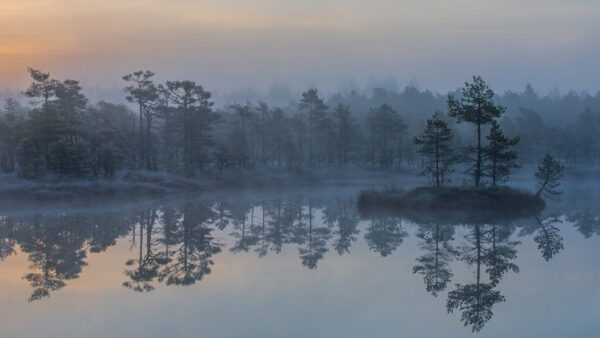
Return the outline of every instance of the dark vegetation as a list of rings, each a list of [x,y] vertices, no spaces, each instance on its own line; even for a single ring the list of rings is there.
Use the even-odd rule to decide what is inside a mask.
[[[479,76],[448,97],[410,87],[399,93],[376,88],[370,96],[357,93],[335,94],[325,99],[316,89],[308,89],[298,100],[281,107],[272,107],[263,102],[239,104],[215,107],[211,100],[211,93],[194,81],[169,81],[157,84],[151,71],[139,71],[123,76],[126,86],[124,95],[131,105],[117,104],[103,101],[90,104],[77,80],[54,80],[48,73],[29,68],[32,83],[24,92],[33,107],[24,107],[15,99],[7,99],[0,120],[0,171],[32,180],[107,179],[122,178],[125,172],[138,171],[160,172],[190,178],[218,177],[221,173],[254,172],[257,177],[269,169],[291,173],[317,168],[397,170],[419,165],[437,187],[451,180],[457,164],[466,165],[476,186],[482,185],[487,177],[493,186],[506,180],[514,167],[535,164],[548,152],[563,164],[600,163],[600,145],[597,133],[600,123],[600,97],[571,93],[558,97],[539,97],[530,86],[522,93],[509,92],[497,97]],[[436,111],[432,119],[424,121],[428,115]]]
[[[507,219],[517,219],[522,217],[535,215],[544,209],[545,203],[542,199],[530,193],[507,187],[502,187],[497,189],[464,187],[449,187],[437,188],[424,187],[405,192],[396,190],[378,191],[364,191],[360,193],[358,201],[359,209],[364,216],[374,213],[386,213],[399,215],[417,222],[424,222],[443,219],[445,223],[478,222],[493,221],[498,218]]]

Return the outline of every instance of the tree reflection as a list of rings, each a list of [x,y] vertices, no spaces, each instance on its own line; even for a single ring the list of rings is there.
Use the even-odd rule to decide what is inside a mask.
[[[323,210],[323,218],[328,227],[334,228],[333,233],[335,239],[333,242],[333,246],[337,253],[341,255],[349,252],[351,244],[356,241],[359,231],[358,227],[359,219],[354,200],[350,198],[335,197],[330,199]]]
[[[15,253],[14,249],[16,242],[14,238],[12,238],[12,230],[14,225],[12,219],[8,217],[2,217],[0,220],[0,261],[3,261],[7,257]]]
[[[237,240],[236,241],[230,250],[233,252],[242,252],[240,251],[248,252],[250,247],[257,243],[257,240],[254,236],[253,230],[254,226],[254,206],[245,200],[239,199],[230,205],[230,212],[233,224],[234,231],[229,235]],[[250,210],[249,224],[247,228],[248,217],[247,216],[248,210]]]
[[[270,245],[271,250],[277,253],[281,252],[282,245],[286,241],[287,233],[284,226],[284,221],[282,213],[282,202],[281,197],[275,201],[270,203],[263,203],[263,209],[267,208],[266,209],[266,213],[269,220],[267,221],[268,229],[265,235],[265,239]]]
[[[422,242],[420,246],[426,253],[416,259],[417,263],[413,268],[413,273],[418,273],[422,275],[428,292],[437,297],[438,293],[445,289],[453,274],[449,265],[453,258],[458,255],[458,251],[452,246],[451,241],[454,240],[454,226],[450,225],[430,224],[425,225],[420,225],[416,235]]]
[[[521,242],[509,240],[515,228],[508,224],[501,225],[493,224],[485,231],[484,238],[489,246],[485,251],[482,257],[482,261],[486,266],[486,271],[489,275],[492,286],[496,286],[507,271],[519,272],[518,266],[511,261],[517,258],[517,252],[516,247]]]
[[[267,232],[266,225],[267,227],[266,218],[266,209],[263,204],[260,208],[260,220],[259,225],[254,232],[254,235],[256,239],[257,245],[255,252],[257,252],[259,257],[263,257],[267,254],[268,250],[268,243]]]
[[[305,215],[306,223],[299,223],[299,227],[305,226],[305,229],[301,229],[300,233],[304,236],[304,239],[298,242],[305,245],[299,247],[298,251],[303,265],[310,269],[315,269],[319,260],[323,259],[324,254],[329,250],[326,248],[327,241],[330,237],[330,230],[326,227],[320,226],[313,222],[314,218],[313,201],[309,198],[308,203],[307,214]]]
[[[600,235],[600,216],[591,209],[584,209],[572,212],[568,217],[568,221],[573,222],[575,227],[585,238],[589,238],[595,235]]]
[[[498,284],[493,282],[488,283],[482,282],[482,273],[481,268],[484,263],[484,259],[487,250],[484,247],[484,240],[483,226],[479,224],[471,225],[470,233],[465,236],[469,245],[462,250],[461,259],[470,265],[474,265],[476,269],[475,282],[467,284],[456,284],[456,289],[448,293],[448,299],[446,304],[447,310],[450,313],[457,309],[461,312],[461,320],[465,326],[471,326],[473,332],[480,331],[488,320],[489,321],[493,315],[492,308],[496,303],[505,301],[505,298],[494,287]]]
[[[154,227],[157,217],[156,209],[145,210],[140,216],[139,225],[139,255],[137,259],[128,259],[125,264],[134,268],[125,271],[125,273],[130,279],[122,284],[124,286],[138,292],[147,292],[153,290],[152,281],[158,277],[159,269],[161,265],[166,263],[167,258],[159,254],[155,253],[153,249],[157,244],[153,240],[153,236],[155,231]],[[132,234],[135,234],[136,228],[135,223],[132,228]],[[147,249],[144,255],[144,246]]]
[[[370,224],[365,235],[365,237],[370,249],[378,253],[383,257],[390,255],[403,241],[409,234],[403,230],[400,217],[392,217],[384,215],[378,216],[373,215],[370,220]]]
[[[176,246],[169,254],[172,257],[169,262],[160,273],[159,281],[166,281],[166,285],[190,285],[198,281],[211,272],[211,267],[214,263],[211,257],[221,251],[221,245],[217,243],[212,235],[213,229],[210,225],[216,214],[208,203],[204,202],[194,204],[188,203],[184,205],[182,212],[182,220],[174,234]]]
[[[461,323],[478,332],[492,318],[494,305],[505,300],[499,289],[507,273],[519,273],[516,262],[519,243],[514,235],[518,230],[522,240],[527,236],[536,243],[545,260],[549,260],[564,249],[558,225],[566,218],[587,238],[600,233],[600,220],[591,208],[571,212],[565,217],[533,217],[489,215],[484,212],[466,215],[459,213],[444,214],[413,212],[394,213],[390,211],[359,215],[354,199],[346,196],[330,196],[320,199],[295,195],[274,197],[265,201],[243,197],[216,200],[206,197],[159,203],[91,214],[87,212],[6,217],[0,218],[0,260],[21,250],[28,255],[31,270],[22,277],[33,288],[29,301],[41,299],[66,286],[69,280],[79,278],[89,254],[103,252],[120,242],[130,241],[131,257],[125,261],[123,286],[137,292],[148,292],[161,285],[193,285],[211,273],[215,262],[215,256],[222,252],[221,235],[227,245],[227,254],[255,254],[260,258],[270,254],[279,254],[287,247],[296,252],[303,267],[314,270],[324,260],[327,252],[332,249],[340,255],[348,253],[362,235],[369,249],[384,257],[391,256],[408,236],[408,230],[413,229],[421,251],[416,257],[412,272],[422,279],[426,290],[435,297],[447,291],[446,310],[461,312]],[[474,270],[467,283],[453,283],[454,275],[452,266],[464,262]],[[466,230],[466,236],[456,236]]]
[[[543,257],[546,261],[550,260],[553,256],[557,254],[564,248],[563,243],[563,238],[559,235],[559,230],[555,225],[561,223],[557,217],[551,217],[543,221],[537,216],[535,218],[539,226],[539,227],[534,236],[534,241],[538,244],[538,248],[541,252]]]
[[[83,260],[87,257],[84,247],[85,241],[85,217],[80,215],[70,216],[60,215],[51,217],[37,216],[20,222],[16,227],[16,239],[19,243],[22,251],[29,254],[28,259],[31,264],[30,268],[37,271],[24,274],[23,279],[28,281],[33,290],[29,298],[30,302],[49,296],[50,292],[58,290],[66,285],[65,281],[77,278],[83,267],[88,264]]]

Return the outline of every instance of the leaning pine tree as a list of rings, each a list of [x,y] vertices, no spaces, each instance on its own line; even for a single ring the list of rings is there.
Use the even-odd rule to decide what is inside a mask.
[[[477,145],[471,149],[470,153],[474,153],[473,178],[474,176],[475,186],[479,186],[483,172],[484,155],[481,140],[481,127],[491,122],[505,111],[505,107],[494,104],[493,99],[495,94],[487,85],[482,78],[478,76],[473,76],[473,83],[465,83],[465,87],[461,88],[462,96],[459,100],[452,95],[448,96],[447,104],[450,116],[456,117],[458,122],[464,121],[475,124],[477,128]]]
[[[556,190],[560,184],[559,180],[561,179],[563,175],[564,167],[556,160],[549,154],[546,154],[540,166],[538,166],[538,170],[535,174],[535,176],[538,180],[539,184],[539,189],[536,194],[536,196],[540,196],[543,193],[550,196],[554,196],[558,195],[563,192]]]
[[[510,175],[513,168],[518,168],[516,161],[518,157],[515,151],[509,149],[520,141],[519,137],[509,138],[504,135],[502,130],[497,122],[493,120],[490,134],[486,137],[489,141],[489,145],[485,146],[483,150],[488,162],[484,168],[485,174],[492,179],[492,187],[496,187],[497,183],[506,181]]]
[[[446,122],[440,119],[440,113],[436,112],[431,119],[427,120],[427,124],[422,135],[414,138],[414,143],[421,146],[417,151],[426,159],[423,162],[423,175],[431,175],[433,181],[438,189],[443,183],[444,173],[448,172],[455,161],[455,156],[450,144],[453,137],[452,131],[448,127]]]

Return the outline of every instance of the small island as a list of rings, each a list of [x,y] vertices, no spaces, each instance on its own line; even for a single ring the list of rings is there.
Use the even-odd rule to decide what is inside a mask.
[[[383,213],[400,214],[406,218],[420,223],[439,222],[453,223],[472,222],[490,222],[499,218],[503,220],[521,218],[539,214],[545,207],[545,203],[542,198],[528,192],[508,187],[488,188],[462,187],[420,187],[407,192],[394,189],[379,191],[373,190],[361,192],[358,199],[359,209],[363,215],[369,215],[373,213]]]
[[[544,158],[535,175],[539,185],[538,191],[534,193],[499,185],[508,181],[512,170],[518,167],[516,160],[518,156],[511,148],[519,142],[519,137],[507,137],[496,120],[505,111],[505,107],[495,104],[493,100],[494,93],[480,77],[475,76],[472,83],[468,83],[461,89],[462,95],[458,99],[451,95],[448,98],[448,117],[456,118],[457,122],[470,122],[476,127],[476,145],[461,149],[453,149],[453,133],[441,112],[437,112],[428,120],[422,135],[414,138],[414,144],[419,146],[418,153],[422,156],[421,167],[421,175],[430,178],[431,186],[416,188],[410,191],[402,191],[397,189],[361,191],[358,202],[361,213],[366,214],[373,212],[399,212],[408,217],[413,216],[424,222],[423,217],[433,217],[437,219],[458,219],[473,218],[473,221],[481,221],[499,216],[503,218],[536,215],[544,209],[545,205],[542,195],[559,195],[557,188],[564,169],[549,153]],[[466,172],[472,177],[473,185],[445,186],[450,181],[449,176],[457,164],[465,164],[467,168]],[[485,144],[482,139],[483,128],[489,129]]]

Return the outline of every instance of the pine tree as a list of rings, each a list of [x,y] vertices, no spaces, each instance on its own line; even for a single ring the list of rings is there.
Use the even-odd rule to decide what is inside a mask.
[[[348,105],[339,104],[336,108],[333,115],[337,141],[337,159],[338,165],[345,165],[349,159],[349,154],[352,138],[355,134],[357,128],[355,120]]]
[[[129,102],[138,103],[139,113],[139,143],[140,161],[146,160],[146,165],[147,169],[151,169],[150,149],[151,147],[151,124],[152,110],[156,100],[159,98],[159,93],[151,78],[155,75],[152,71],[141,71],[141,70],[121,77],[124,81],[133,83],[133,85],[128,86],[124,89],[128,94],[126,98]],[[146,116],[146,134],[144,131],[143,120]]]
[[[388,168],[392,165],[394,152],[394,140],[397,140],[398,135],[401,131],[403,124],[402,120],[397,111],[387,104],[383,104],[376,108],[372,108],[367,117],[367,121],[370,133],[371,143],[371,162],[374,167],[377,163],[382,168]]]
[[[309,166],[314,164],[314,155],[313,144],[316,130],[321,123],[321,120],[325,118],[326,111],[328,108],[324,103],[323,99],[319,95],[317,89],[310,89],[302,94],[302,98],[299,106],[301,110],[305,110],[307,112],[308,126],[308,162]]]
[[[536,196],[540,196],[543,193],[552,196],[560,195],[562,192],[555,189],[560,185],[559,181],[563,176],[564,167],[556,160],[549,154],[547,153],[534,176],[538,179],[539,185],[539,189],[536,194]]]
[[[491,122],[505,111],[505,107],[493,104],[494,93],[480,76],[473,76],[473,83],[465,83],[465,87],[461,88],[462,96],[459,100],[452,95],[448,96],[447,104],[450,116],[456,117],[458,122],[464,121],[475,124],[477,129],[477,145],[471,151],[475,153],[473,174],[475,182],[475,186],[479,186],[483,171],[484,156],[481,138],[481,127]]]
[[[170,130],[173,138],[177,138],[174,143],[183,149],[183,160],[184,174],[188,177],[194,176],[195,173],[194,166],[201,164],[204,160],[205,155],[203,151],[203,147],[211,143],[212,139],[209,132],[212,124],[218,117],[212,111],[213,102],[210,101],[211,93],[205,90],[202,86],[195,83],[194,81],[185,80],[183,81],[167,81],[165,86],[159,87],[165,97],[172,103],[176,105],[174,109],[170,110],[171,118],[171,123]]]
[[[431,119],[427,120],[427,124],[422,135],[414,138],[414,143],[421,147],[416,151],[426,158],[423,162],[423,175],[431,175],[433,181],[438,189],[443,183],[443,174],[449,171],[452,164],[455,162],[456,158],[450,144],[453,137],[453,133],[448,127],[446,122],[440,119],[440,113],[436,112]]]
[[[516,161],[518,157],[515,151],[510,150],[511,147],[516,145],[519,141],[519,137],[509,138],[504,135],[502,130],[497,122],[493,120],[490,134],[486,137],[489,141],[489,144],[484,147],[483,151],[488,161],[487,165],[484,168],[484,173],[492,179],[492,186],[495,187],[498,182],[505,182],[510,175],[512,169],[518,167]]]

